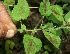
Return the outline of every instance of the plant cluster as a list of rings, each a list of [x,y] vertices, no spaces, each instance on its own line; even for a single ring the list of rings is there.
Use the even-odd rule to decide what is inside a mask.
[[[27,27],[22,23],[22,19],[23,20],[27,19],[30,13],[30,9],[27,1],[25,0],[18,0],[18,2],[16,6],[15,4],[15,0],[4,0],[4,5],[5,3],[6,8],[8,11],[8,12],[10,15],[12,19],[15,23],[20,22],[21,26],[22,27],[17,30],[21,33],[26,32],[26,33],[23,37],[23,42],[26,54],[34,54],[38,52],[41,48],[42,46],[43,48],[41,40],[38,38],[34,37],[35,35],[33,34],[37,33],[37,31],[41,30],[43,33],[46,39],[48,39],[49,43],[50,42],[53,46],[50,45],[48,44],[43,47],[47,50],[42,54],[50,54],[47,52],[51,52],[53,50],[49,47],[53,47],[54,45],[55,48],[58,49],[60,48],[61,41],[60,36],[63,32],[64,31],[66,33],[70,31],[70,25],[69,27],[70,23],[70,11],[66,14],[64,14],[63,10],[64,6],[62,7],[60,7],[60,6],[56,4],[57,5],[51,5],[49,1],[50,0],[43,0],[40,4],[39,11],[42,16],[42,21],[41,19],[42,22],[40,26],[40,24],[36,24],[41,27],[37,28],[35,28],[32,30],[27,29]],[[9,49],[12,49],[13,48],[15,44],[9,40],[7,40],[5,46],[5,48],[7,52],[11,50]],[[43,24],[45,18],[46,19],[48,20],[48,23]],[[14,6],[13,10],[11,11],[9,7],[10,6]],[[31,34],[27,33],[29,32],[33,32]]]

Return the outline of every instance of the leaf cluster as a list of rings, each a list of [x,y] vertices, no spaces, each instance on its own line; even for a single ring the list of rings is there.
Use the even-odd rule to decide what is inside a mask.
[[[46,38],[47,38],[50,43],[56,48],[59,49],[61,42],[60,36],[63,32],[62,33],[62,28],[65,33],[69,32],[70,26],[69,28],[70,20],[70,11],[66,14],[64,14],[63,9],[65,7],[61,7],[58,5],[50,5],[52,4],[48,1],[50,0],[43,0],[40,4],[39,10],[40,14],[44,17],[42,18],[46,18],[48,21],[48,23],[43,24],[45,25],[40,25],[40,28],[36,29],[35,28],[32,30],[28,30],[24,24],[22,23],[22,19],[23,20],[27,19],[30,13],[29,5],[28,4],[27,0],[18,0],[18,2],[15,6],[15,0],[4,0],[4,5],[5,3],[6,8],[10,14],[12,19],[12,20],[16,22],[21,21],[20,23],[21,25],[19,29],[17,30],[22,34],[24,32],[26,32],[26,34],[24,34],[23,38],[23,42],[26,54],[34,54],[40,50],[41,48],[42,46],[43,48],[41,40],[35,37],[34,38],[34,34],[39,30],[42,30],[45,37]],[[9,40],[7,40],[5,44],[5,49],[7,52],[7,54],[10,53],[12,53],[11,49],[13,49],[13,48],[15,44],[15,43]],[[48,49],[42,54],[49,54],[48,51],[52,52],[50,51],[52,51],[50,47],[49,45],[48,47],[48,43],[46,46],[43,47]],[[9,6],[13,6],[14,7],[12,11],[10,10]],[[28,34],[28,32],[33,32],[30,34]],[[61,0],[64,1],[66,0]],[[69,26],[66,26],[67,25]]]
[[[59,47],[61,43],[60,35],[61,35],[64,30],[65,34],[66,33],[69,31],[70,27],[70,26],[69,26],[65,26],[68,24],[69,25],[70,21],[70,11],[66,14],[63,13],[63,7],[61,7],[58,5],[51,5],[49,1],[50,0],[42,0],[44,1],[40,3],[40,5],[39,12],[40,12],[42,16],[46,17],[46,18],[49,22],[44,25],[41,25],[40,27],[42,30],[45,36],[55,47],[59,49]],[[61,30],[63,29],[63,31]],[[65,32],[65,30],[66,30],[66,31]]]
[[[6,40],[5,45],[6,54],[12,54],[12,51],[11,51],[15,45],[15,43],[14,42],[10,40]]]

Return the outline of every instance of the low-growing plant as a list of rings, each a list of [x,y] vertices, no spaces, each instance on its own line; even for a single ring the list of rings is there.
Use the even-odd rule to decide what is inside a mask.
[[[12,54],[12,51],[11,51],[15,45],[15,43],[14,42],[10,40],[6,40],[5,45],[6,54]]]
[[[36,32],[40,30],[44,32],[43,33],[46,39],[47,37],[48,41],[53,45],[50,46],[54,47],[53,46],[57,49],[61,48],[60,47],[61,41],[60,36],[63,32],[64,30],[65,33],[69,32],[70,28],[69,24],[70,26],[70,11],[66,14],[64,14],[63,9],[63,7],[60,7],[60,6],[56,4],[57,5],[51,5],[49,1],[50,0],[43,0],[40,4],[39,11],[42,16],[42,20],[40,21],[43,21],[40,26],[39,22],[38,24],[36,25],[41,27],[37,28],[36,27],[32,30],[29,30],[22,22],[21,24],[22,20],[23,20],[27,19],[30,13],[30,9],[27,1],[25,0],[18,0],[18,1],[17,5],[15,5],[15,1],[13,0],[4,0],[4,4],[5,4],[7,9],[10,14],[11,17],[14,22],[18,22],[19,21],[21,25],[21,26],[22,27],[17,30],[21,33],[26,32],[26,33],[23,37],[23,42],[26,54],[34,54],[40,50],[42,48],[40,47],[45,47],[43,48],[47,50],[42,54],[49,54],[48,51],[51,52],[52,50],[48,44],[44,46],[42,46],[42,44],[41,40],[38,38],[34,37],[35,35],[35,33],[38,33]],[[13,48],[11,44],[9,43],[13,43],[9,40],[7,40],[5,45],[5,49],[8,53],[8,50],[11,50],[9,48],[13,49],[11,48]],[[9,7],[9,5],[10,5],[14,6],[13,10],[11,11]],[[43,26],[44,19],[47,19],[48,21],[48,23],[44,23],[44,24]],[[33,32],[31,34],[27,33],[29,32]],[[12,1],[12,5],[11,3]]]

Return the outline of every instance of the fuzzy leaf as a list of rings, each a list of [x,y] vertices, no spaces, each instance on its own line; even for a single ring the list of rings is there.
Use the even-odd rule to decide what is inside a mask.
[[[16,45],[15,44],[13,41],[7,40],[5,44],[5,50],[7,51],[11,49],[14,49],[12,48]]]
[[[61,41],[60,37],[55,35],[56,34],[51,33],[46,31],[46,30],[47,29],[43,30],[43,32],[45,36],[55,47],[59,49],[59,48]]]
[[[60,15],[53,13],[54,17],[61,22],[64,20],[62,15]]]
[[[33,35],[25,34],[23,38],[24,38],[23,41],[26,54],[34,54],[40,50],[42,46],[42,41],[41,43],[40,39],[37,38],[32,36]]]
[[[14,7],[12,13],[12,19],[15,21],[20,21],[22,18],[22,20],[27,19],[28,15],[29,17],[30,10],[28,4],[26,0],[18,0],[17,6],[16,4]]]
[[[52,7],[51,5],[52,11],[52,13],[48,19],[49,20],[53,21],[53,22],[58,24],[59,23],[60,24],[64,21],[63,16],[63,12],[62,7],[61,7],[58,5],[53,5]]]
[[[56,35],[59,36],[62,34],[62,30],[61,29],[57,29],[59,30],[56,30]]]
[[[7,10],[10,15],[11,13],[9,6],[13,6],[15,4],[15,0],[4,0],[4,3]]]
[[[51,9],[49,0],[42,0],[44,1],[40,3],[40,5],[39,12],[42,14],[40,15],[46,16],[50,16],[51,12],[52,12]]]
[[[62,7],[61,7],[58,5],[52,5],[51,8],[52,8],[52,12],[53,12],[58,15],[63,15],[63,12]]]
[[[21,33],[25,30],[26,30],[26,26],[23,24],[21,24],[21,29],[19,29],[20,34]]]
[[[50,20],[54,23],[58,23],[56,24],[61,23],[58,19],[57,21],[57,19],[52,13],[48,19],[49,20]]]
[[[7,40],[5,43],[5,50],[8,51],[9,49],[10,40]]]
[[[12,50],[15,45],[15,43],[11,41],[10,46],[10,47]]]
[[[13,5],[15,2],[15,0],[4,0],[4,4],[8,6],[11,5]]]

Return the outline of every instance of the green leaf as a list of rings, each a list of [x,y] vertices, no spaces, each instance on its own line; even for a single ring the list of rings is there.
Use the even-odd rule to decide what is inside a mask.
[[[55,30],[57,28],[51,27],[53,28],[49,28],[49,32],[52,32],[50,33],[57,35],[55,36],[60,36],[62,33],[61,29]]]
[[[46,51],[41,54],[49,54],[48,51]]]
[[[7,40],[5,43],[5,50],[8,51],[9,49],[10,40]]]
[[[21,24],[21,29],[19,29],[20,34],[21,33],[25,30],[26,30],[26,26],[23,24]]]
[[[6,40],[5,46],[5,50],[8,51],[9,51],[11,48],[12,50],[15,45],[15,43],[14,42],[10,40]]]
[[[61,7],[58,5],[52,5],[51,8],[52,8],[52,12],[53,12],[58,15],[63,15],[63,12],[62,7]]]
[[[51,44],[48,44],[44,46],[44,50],[45,49],[50,52],[52,52],[53,47],[52,46]]]
[[[49,16],[48,20],[51,20],[53,23],[62,24],[64,20],[63,17],[63,16],[55,14],[54,12],[51,16],[50,14],[50,18]]]
[[[57,19],[57,20],[61,21],[65,20],[63,18],[63,12],[62,7],[61,7],[58,5],[52,5],[54,6],[50,6],[52,7],[52,12],[54,13],[52,13]]]
[[[49,0],[42,0],[44,1],[40,3],[40,6],[39,11],[41,14],[42,15],[48,17],[46,16],[50,16],[51,12],[52,13]]]
[[[22,18],[22,20],[27,19],[28,15],[29,17],[30,10],[28,4],[26,0],[18,0],[18,1],[17,5],[15,5],[12,11],[12,19],[15,21],[20,21]]]
[[[64,21],[63,16],[63,12],[62,7],[61,7],[58,5],[52,5],[51,7],[52,13],[48,19],[49,20],[53,21],[53,22],[58,24],[59,22],[60,24]]]
[[[15,2],[15,0],[4,0],[4,4],[8,6],[13,5]]]
[[[56,31],[54,27],[50,28],[49,27],[49,32],[51,32],[51,33],[56,35]]]
[[[13,51],[10,50],[6,51],[6,54],[12,54],[12,52]]]
[[[10,15],[11,13],[9,6],[13,6],[15,4],[15,0],[4,0],[4,3],[7,10]]]
[[[57,23],[57,24],[61,23],[52,13],[48,19],[49,21],[50,19],[53,23]]]
[[[63,7],[64,8],[69,4],[64,4]]]
[[[68,32],[70,31],[67,29],[63,29],[66,35]]]
[[[70,23],[70,11],[64,16],[66,17],[64,17],[66,22],[69,23]]]
[[[13,48],[15,45],[15,43],[11,41],[10,45],[10,49],[14,49]]]
[[[62,33],[61,29],[55,30],[55,26],[54,28],[53,23],[48,23],[43,26],[41,24],[40,28],[43,29],[48,29],[46,30],[58,36],[60,36]]]
[[[61,22],[63,22],[63,20],[64,20],[62,15],[60,15],[53,13],[54,17]]]
[[[62,30],[61,29],[57,29],[59,30],[56,30],[56,35],[59,36],[62,34]]]
[[[41,43],[40,39],[37,38],[32,36],[33,35],[25,34],[23,38],[24,38],[23,41],[26,54],[34,54],[40,50],[42,46],[42,41]]]
[[[60,37],[52,33],[48,32],[47,32],[46,28],[44,31],[43,29],[43,32],[45,36],[55,47],[59,49],[59,48],[61,41]]]

